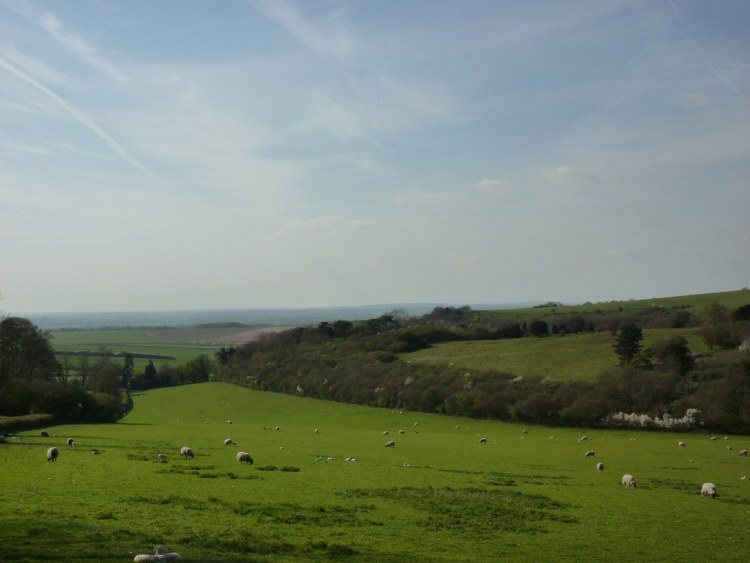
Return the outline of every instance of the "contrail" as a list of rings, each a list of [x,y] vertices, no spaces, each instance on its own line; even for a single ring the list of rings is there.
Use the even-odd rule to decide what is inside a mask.
[[[711,70],[716,77],[727,85],[736,93],[741,97],[747,100],[748,98],[744,93],[737,88],[737,86],[728,79],[720,74],[717,70],[706,57],[699,45],[688,28],[685,21],[674,0],[669,0],[669,2],[677,16],[684,30],[690,39],[700,57],[708,68]]]
[[[121,145],[94,122],[78,110],[67,103],[64,99],[37,80],[0,55],[0,67],[31,86],[45,95],[59,106],[72,117],[91,131],[102,140],[123,160],[138,170],[146,174],[150,174],[147,168],[125,150]]]

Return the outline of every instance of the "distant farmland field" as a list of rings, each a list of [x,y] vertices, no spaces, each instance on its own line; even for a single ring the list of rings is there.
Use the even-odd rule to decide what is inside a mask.
[[[50,438],[28,430],[0,445],[0,534],[3,540],[2,560],[126,562],[162,543],[182,555],[185,561],[218,562],[363,561],[367,562],[544,561],[686,561],[747,562],[746,534],[750,517],[750,462],[736,453],[750,446],[750,436],[728,436],[710,440],[707,434],[547,428],[374,408],[254,391],[218,382],[147,391],[134,397],[134,411],[116,424],[47,427]],[[699,496],[702,482],[715,482],[720,496],[713,500]],[[634,475],[639,487],[627,490],[619,483],[624,472]],[[57,463],[46,462],[44,453],[53,444],[61,450]],[[254,465],[240,465],[234,456],[241,450],[252,454]],[[196,457],[180,459],[180,446],[191,446]],[[69,436],[77,441],[75,449],[64,444]],[[605,472],[596,471],[596,462],[604,462]],[[230,437],[237,445],[222,445]]]
[[[56,352],[88,351],[93,354],[98,354],[101,347],[105,347],[115,354],[122,353],[134,353],[170,356],[173,360],[158,359],[153,361],[157,366],[164,363],[173,364],[182,364],[202,354],[212,356],[221,347],[238,346],[255,339],[265,332],[274,332],[285,329],[282,327],[271,327],[267,328],[199,328],[189,329],[183,328],[143,330],[95,330],[51,331],[52,345]],[[148,359],[136,359],[136,368],[140,369],[148,363]]]

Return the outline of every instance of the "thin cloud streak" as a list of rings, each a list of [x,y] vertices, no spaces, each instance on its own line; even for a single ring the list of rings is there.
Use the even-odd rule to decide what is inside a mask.
[[[146,174],[150,174],[146,167],[135,158],[129,154],[127,150],[114,139],[99,126],[88,117],[65,101],[61,96],[51,90],[0,55],[0,67],[17,78],[21,80],[46,96],[73,118],[88,129],[103,141],[123,160],[141,172]]]

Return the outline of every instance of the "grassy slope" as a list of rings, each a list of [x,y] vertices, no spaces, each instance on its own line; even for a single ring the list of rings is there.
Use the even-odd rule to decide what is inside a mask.
[[[615,301],[569,305],[554,308],[555,313],[561,315],[576,313],[603,311],[627,311],[642,310],[654,306],[658,306],[670,309],[675,308],[684,308],[692,314],[700,315],[705,306],[715,302],[719,302],[730,310],[734,310],[741,306],[750,303],[750,289],[679,296],[662,297],[647,299]],[[492,316],[530,318],[539,317],[552,312],[553,308],[524,308],[493,311],[483,313]]]
[[[524,376],[540,375],[564,381],[580,379],[593,380],[603,371],[617,366],[618,359],[613,347],[615,339],[609,332],[599,332],[541,338],[531,338],[504,340],[454,342],[443,343],[414,353],[402,355],[402,359],[439,364],[450,364],[471,370],[500,370]],[[696,354],[709,354],[709,350],[695,329],[655,329],[644,331],[643,348],[647,347],[659,340],[664,340],[676,335],[684,335],[692,352]]]
[[[135,398],[135,410],[119,424],[51,427],[52,439],[28,431],[10,445],[0,446],[0,531],[7,560],[124,561],[162,542],[191,561],[285,561],[318,560],[385,561],[745,561],[745,532],[750,522],[750,482],[738,478],[750,472],[750,462],[735,452],[750,445],[750,438],[730,436],[728,440],[709,441],[706,436],[590,430],[591,442],[577,442],[581,431],[530,427],[525,435],[517,425],[393,411],[250,391],[223,384],[205,384],[150,391]],[[701,482],[715,481],[721,496],[713,501],[698,496]],[[618,484],[624,471],[636,475],[640,489],[628,491]],[[239,448],[251,452],[257,464],[241,467],[233,458]],[[59,462],[43,461],[47,446],[62,446]],[[196,451],[195,460],[180,460],[176,452],[184,444]],[[296,467],[299,471],[260,471],[267,467]],[[63,446],[66,436],[76,437],[77,449]],[[227,436],[238,441],[237,448],[221,445]],[[169,454],[168,463],[156,462],[157,451]],[[595,472],[595,461],[606,463],[605,474]],[[397,440],[396,448],[382,447],[388,438]],[[594,461],[582,455],[590,449],[597,451]],[[677,448],[677,440],[687,441],[687,448]],[[90,455],[91,448],[101,449],[101,455]]]

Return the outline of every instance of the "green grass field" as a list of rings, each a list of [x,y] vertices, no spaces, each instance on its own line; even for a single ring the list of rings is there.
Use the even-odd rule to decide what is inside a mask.
[[[160,359],[154,360],[155,365],[169,364],[176,365],[183,364],[202,354],[206,355],[213,359],[215,353],[221,346],[237,346],[257,338],[262,332],[283,330],[283,327],[259,328],[207,328],[191,329],[183,328],[144,330],[139,329],[55,331],[51,332],[51,343],[56,352],[69,352],[85,350],[97,355],[101,345],[115,353],[126,352],[172,356],[173,360]],[[149,360],[137,358],[135,362],[136,369],[142,371]]]
[[[750,473],[750,459],[736,454],[750,446],[750,436],[727,436],[712,442],[706,434],[678,434],[545,428],[386,410],[253,391],[218,382],[149,391],[134,397],[134,410],[117,424],[49,427],[50,439],[28,430],[0,447],[0,535],[3,561],[128,561],[162,543],[181,554],[185,561],[592,561],[747,561],[746,532],[750,523],[750,482],[740,478]],[[713,501],[698,494],[703,481],[716,482],[720,496]],[[627,489],[618,484],[625,471],[637,477],[638,489]],[[234,458],[239,449],[254,456],[255,465],[240,465]],[[44,453],[51,444],[61,448],[57,463],[46,462]],[[195,459],[179,459],[179,447],[192,446]],[[594,470],[598,460],[607,465],[604,474]],[[77,441],[75,449],[64,445],[69,435]],[[225,438],[234,438],[238,446],[223,446]],[[169,455],[167,462],[156,461],[159,452]],[[580,434],[590,435],[592,441],[578,442]],[[597,451],[594,459],[583,457],[587,450]],[[383,446],[389,438],[397,443],[392,449]]]
[[[405,360],[424,362],[443,365],[450,364],[470,370],[500,370],[523,376],[539,375],[565,381],[585,379],[592,381],[602,372],[618,366],[618,358],[613,348],[615,337],[608,332],[599,332],[550,337],[479,341],[448,342],[435,345],[429,348],[400,356]],[[702,355],[723,353],[719,351],[710,351],[695,329],[648,329],[643,331],[644,337],[642,345],[645,349],[660,340],[666,340],[676,335],[684,336],[692,353]]]

